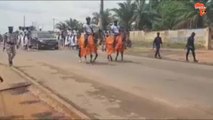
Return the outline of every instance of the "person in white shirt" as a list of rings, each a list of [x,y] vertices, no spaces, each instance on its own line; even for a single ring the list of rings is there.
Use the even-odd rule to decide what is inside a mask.
[[[86,24],[83,25],[83,27],[85,35],[84,34],[85,40],[84,47],[86,47],[87,46],[88,40],[89,35],[93,35],[94,33],[93,29],[90,23],[91,19],[92,18],[88,17],[86,19]]]
[[[117,20],[115,20],[113,25],[111,26],[111,30],[114,37],[114,42],[113,46],[115,47],[116,42],[116,38],[120,33],[120,27],[117,23]]]
[[[71,42],[71,38],[72,32],[71,34],[71,29],[68,29],[67,31],[67,35],[65,41],[65,46],[68,47],[69,47]]]
[[[73,50],[75,48],[77,43],[76,44],[77,40],[77,34],[75,30],[73,30],[72,33],[71,42],[71,46]]]

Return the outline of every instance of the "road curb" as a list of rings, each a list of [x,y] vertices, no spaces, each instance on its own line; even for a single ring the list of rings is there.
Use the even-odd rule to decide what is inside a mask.
[[[89,117],[71,105],[70,103],[66,102],[66,101],[51,90],[50,90],[46,87],[33,79],[22,72],[15,67],[11,67],[11,69],[27,80],[29,80],[32,84],[33,85],[29,90],[34,94],[40,98],[40,99],[44,101],[58,111],[62,112],[69,116],[72,119],[90,119],[90,117]]]

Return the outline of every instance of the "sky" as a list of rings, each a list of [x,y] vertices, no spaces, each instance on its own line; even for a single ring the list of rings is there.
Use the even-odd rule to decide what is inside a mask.
[[[25,22],[26,26],[34,24],[32,25],[40,26],[45,30],[52,30],[53,28],[53,18],[55,18],[55,23],[66,20],[70,18],[74,18],[83,22],[85,21],[85,17],[90,16],[92,17],[92,13],[95,12],[99,12],[100,5],[100,1],[98,0],[91,1],[87,0],[88,1],[78,0],[72,1],[0,1],[0,34],[2,34],[8,31],[8,26],[14,26],[15,31],[17,28],[18,30],[18,26],[22,26],[24,24],[23,20],[25,15]],[[122,2],[124,2],[122,0],[118,1],[119,0],[112,1],[114,0],[105,0],[104,3],[104,9],[109,8],[116,8],[118,7],[117,3]]]

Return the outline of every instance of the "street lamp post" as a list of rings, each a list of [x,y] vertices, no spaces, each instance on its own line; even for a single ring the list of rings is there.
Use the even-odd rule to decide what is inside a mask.
[[[53,18],[53,32],[55,29],[55,18]]]
[[[104,1],[102,0],[100,0],[100,12],[99,25],[100,29],[103,30],[103,17],[104,5]]]
[[[102,0],[100,0],[100,12],[99,25],[99,29],[102,31],[103,29],[103,17],[104,5],[104,1]],[[98,44],[103,43],[103,32],[100,32],[99,31],[100,43]]]
[[[23,25],[25,28],[25,15],[23,18]]]

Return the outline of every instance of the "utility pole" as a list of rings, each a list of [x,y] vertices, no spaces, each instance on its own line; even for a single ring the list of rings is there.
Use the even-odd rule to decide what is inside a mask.
[[[55,29],[55,18],[53,18],[53,32]]]
[[[103,18],[104,4],[104,0],[100,0],[100,12],[99,25],[100,29],[103,30]]]
[[[100,0],[100,14],[99,23],[99,27],[102,32],[99,32],[100,42],[99,44],[103,44],[103,39],[104,41],[103,34],[103,18],[104,4],[104,0]]]
[[[23,18],[23,24],[25,28],[25,15]]]

